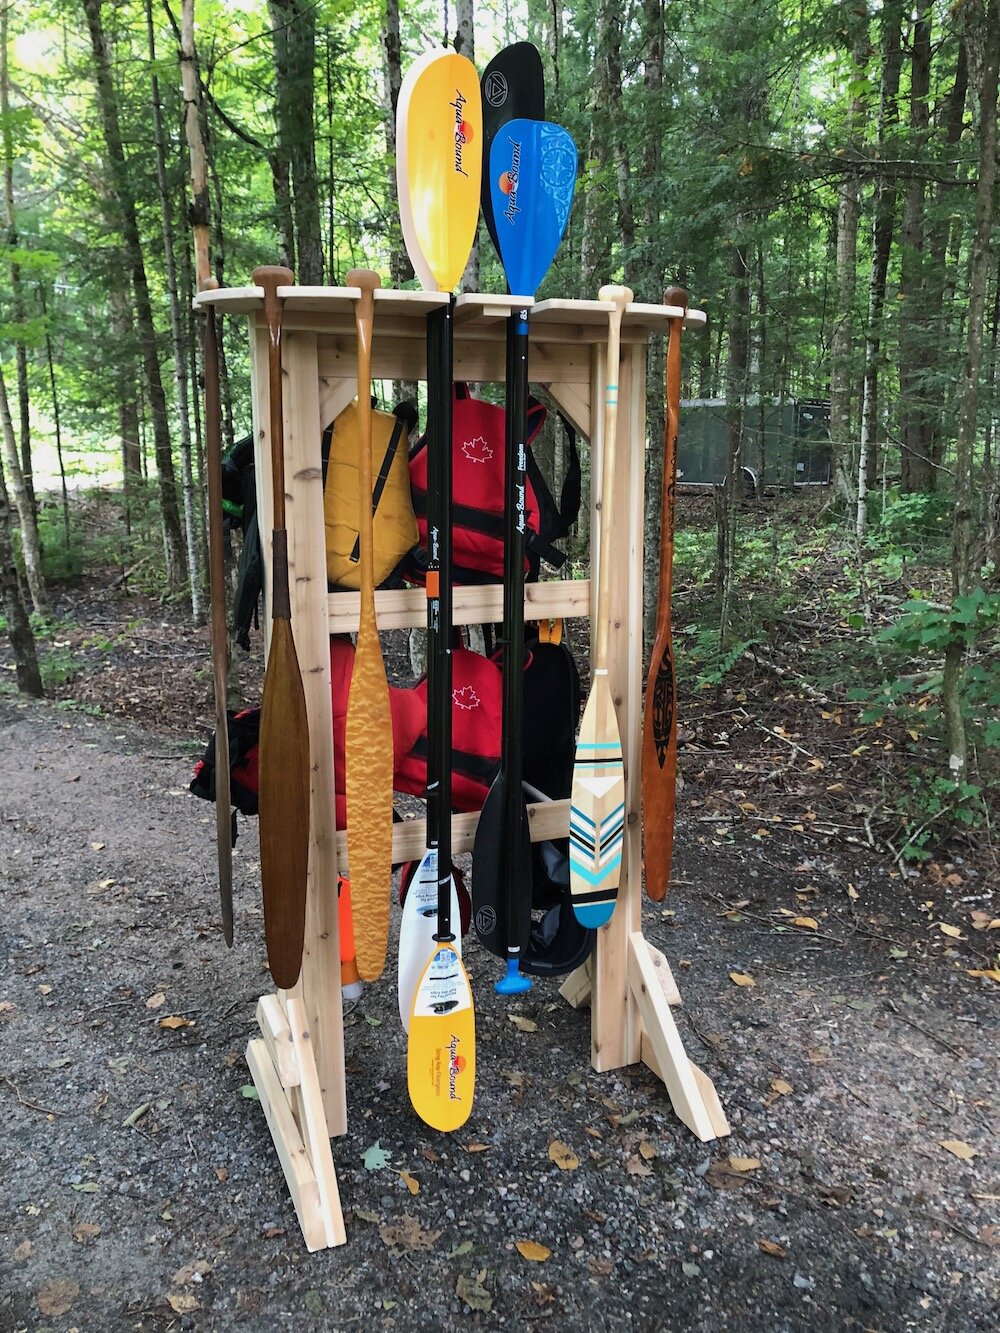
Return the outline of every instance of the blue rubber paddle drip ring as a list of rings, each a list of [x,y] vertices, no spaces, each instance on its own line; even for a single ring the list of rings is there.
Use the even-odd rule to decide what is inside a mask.
[[[498,994],[519,994],[531,989],[533,984],[531,978],[519,972],[519,959],[507,959],[507,973],[496,983],[495,988]]]

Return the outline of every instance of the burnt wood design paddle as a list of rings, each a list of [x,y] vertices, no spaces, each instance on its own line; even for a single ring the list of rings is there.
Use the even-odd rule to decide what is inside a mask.
[[[665,427],[662,472],[659,569],[656,633],[646,685],[641,767],[643,856],[646,893],[652,901],[661,901],[667,894],[671,866],[675,816],[677,757],[676,684],[671,617],[677,458],[681,379],[681,338],[684,314],[670,318],[665,370]],[[687,311],[687,293],[677,286],[666,290],[663,304]]]
[[[600,478],[600,532],[591,687],[580,728],[575,758],[570,813],[570,885],[574,912],[581,925],[597,929],[612,918],[618,893],[624,835],[624,771],[620,732],[608,677],[609,599],[613,504],[615,479],[621,322],[633,292],[622,286],[606,286],[599,293],[599,300],[612,303],[607,350],[605,403]]]
[[[263,900],[268,961],[275,984],[284,990],[294,986],[299,977],[304,943],[310,826],[310,749],[308,719],[301,673],[292,632],[287,543],[281,348],[282,299],[277,289],[295,281],[287,268],[268,266],[255,269],[252,280],[263,289],[268,341],[269,438],[272,491],[271,627],[261,706],[259,753],[259,822]]]
[[[229,653],[226,614],[226,588],[223,519],[220,370],[217,318],[213,305],[205,306],[203,351],[206,455],[205,462],[208,475],[209,541],[209,570],[211,613],[211,636],[216,727],[215,742],[215,810],[220,899],[224,938],[228,946],[232,948],[234,935],[232,874],[232,829],[230,753],[228,730],[228,683]],[[210,290],[217,286],[215,279],[208,279],[201,289]]]
[[[377,273],[356,269],[346,276],[347,287],[359,287],[361,294],[355,305],[360,453],[358,507],[360,578],[360,620],[347,707],[345,745],[345,771],[348,857],[358,973],[364,981],[376,981],[384,969],[387,948],[392,867],[393,741],[389,691],[376,621],[372,505],[372,429],[371,374],[375,290],[380,284]]]

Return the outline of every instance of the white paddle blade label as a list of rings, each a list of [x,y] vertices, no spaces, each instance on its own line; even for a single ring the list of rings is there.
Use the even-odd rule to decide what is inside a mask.
[[[470,1116],[475,1086],[475,1020],[470,986],[460,955],[451,943],[439,945],[421,977],[414,1000],[410,1021],[408,1051],[408,1087],[412,1104],[420,1117],[433,1128],[446,1132],[459,1128]]]
[[[410,883],[404,900],[400,927],[397,988],[399,1012],[404,1031],[409,1032],[410,1017],[421,977],[434,946],[434,937],[437,926],[438,887],[437,882],[437,851],[428,849]],[[457,890],[453,877],[451,883],[451,920],[456,923],[460,920]],[[461,954],[461,942],[457,938],[453,947]]]

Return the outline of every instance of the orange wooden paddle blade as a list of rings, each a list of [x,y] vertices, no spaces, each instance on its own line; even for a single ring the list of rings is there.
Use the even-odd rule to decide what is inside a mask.
[[[656,641],[647,682],[641,762],[642,825],[645,885],[647,896],[654,901],[662,901],[668,890],[672,856],[676,794],[676,685],[671,641],[668,633]]]
[[[295,984],[300,973],[305,927],[310,819],[310,772],[308,719],[301,675],[289,620],[278,618],[273,620],[262,698],[259,753],[259,826],[266,944],[269,966],[276,985],[286,990]]]
[[[392,731],[389,692],[373,611],[366,616],[363,610],[350,686],[345,733],[345,774],[348,857],[358,971],[364,981],[376,981],[384,970],[388,944],[391,883],[393,818],[392,813],[393,765]]]

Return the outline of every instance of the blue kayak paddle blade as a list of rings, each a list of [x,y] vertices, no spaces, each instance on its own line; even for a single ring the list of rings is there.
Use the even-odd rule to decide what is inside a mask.
[[[498,248],[511,294],[533,296],[552,263],[567,225],[577,177],[578,152],[570,134],[562,127],[545,121],[514,119],[499,129],[490,149],[489,174]]]

